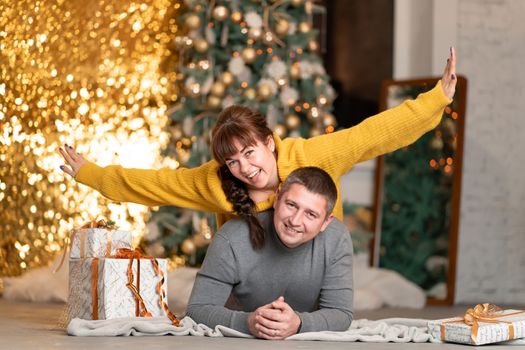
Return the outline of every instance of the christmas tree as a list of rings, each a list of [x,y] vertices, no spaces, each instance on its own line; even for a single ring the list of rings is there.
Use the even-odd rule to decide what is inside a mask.
[[[319,48],[318,31],[313,29],[314,12],[320,8],[312,2],[303,0],[259,1],[248,0],[218,1],[205,1],[187,0],[185,12],[176,20],[183,27],[173,41],[179,58],[176,68],[179,93],[178,102],[169,110],[171,141],[165,151],[165,156],[175,158],[179,166],[190,167],[198,166],[211,158],[209,146],[210,133],[220,110],[233,104],[244,105],[265,115],[269,125],[279,137],[308,137],[334,131],[336,120],[330,112],[335,94],[318,53]],[[191,265],[200,263],[215,225],[212,213],[195,213],[181,208],[165,207],[153,213],[144,244],[152,254],[183,258]]]

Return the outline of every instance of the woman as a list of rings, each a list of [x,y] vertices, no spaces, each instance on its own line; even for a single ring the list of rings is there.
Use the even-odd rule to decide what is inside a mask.
[[[69,166],[61,166],[62,170],[79,181],[97,190],[110,199],[122,202],[133,202],[150,206],[171,205],[216,213],[219,226],[236,215],[244,216],[249,223],[254,247],[261,247],[264,243],[264,233],[254,213],[271,208],[274,200],[274,194],[281,182],[295,169],[305,166],[317,166],[330,174],[340,191],[339,178],[355,164],[395,150],[413,143],[422,135],[439,124],[444,108],[450,103],[455,91],[456,82],[455,67],[456,61],[455,52],[452,47],[442,78],[432,90],[389,110],[368,118],[357,126],[309,139],[289,138],[282,140],[269,129],[264,118],[244,107],[234,106],[225,109],[219,116],[212,133],[212,151],[214,159],[196,168],[162,169],[158,170],[126,169],[119,166],[100,167],[87,161],[69,145],[59,150]],[[335,217],[342,219],[342,196],[338,195],[334,213]]]

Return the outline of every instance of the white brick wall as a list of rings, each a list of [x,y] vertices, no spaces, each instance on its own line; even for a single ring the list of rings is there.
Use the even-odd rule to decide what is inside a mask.
[[[396,0],[395,24],[394,75],[396,79],[406,79],[418,76],[440,76],[451,44],[457,47],[458,54],[458,72],[468,78],[468,93],[460,222],[455,302],[471,304],[482,302],[505,304],[525,304],[525,0]],[[371,194],[363,190],[371,191],[373,184],[373,171],[367,167],[369,186],[363,186],[365,176],[349,175],[342,183],[345,188],[361,188],[360,198],[364,205]],[[432,26],[431,30],[420,31],[423,26]],[[415,39],[428,41],[423,43]],[[424,37],[417,36],[424,32]]]
[[[465,146],[455,301],[459,303],[471,303],[484,302],[525,304],[525,75],[525,0],[395,0],[395,51],[394,74],[397,79],[402,79],[425,75],[440,75],[445,62],[448,46],[453,45],[458,48],[458,71],[469,79]],[[425,33],[426,43],[415,42],[414,32]],[[431,31],[421,30],[422,26],[432,26]],[[432,62],[427,61],[430,55]]]
[[[460,60],[460,72],[469,79],[460,228],[458,263],[456,286],[456,302],[476,303],[481,302],[508,303],[525,303],[525,87],[525,0],[458,0],[457,46]]]

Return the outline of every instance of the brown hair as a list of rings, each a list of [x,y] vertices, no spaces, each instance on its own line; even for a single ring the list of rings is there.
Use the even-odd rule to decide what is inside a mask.
[[[279,192],[279,197],[288,191],[293,184],[299,184],[305,187],[310,192],[322,195],[326,200],[326,218],[330,215],[337,199],[337,189],[333,180],[327,172],[317,167],[303,167],[297,169],[290,173],[284,182]]]
[[[256,144],[256,140],[266,143],[269,136],[272,137],[272,131],[268,126],[265,118],[259,113],[253,111],[246,107],[235,105],[226,108],[219,114],[218,119],[212,131],[212,137],[211,142],[213,158],[221,165],[218,173],[222,186],[227,198],[232,204],[235,213],[244,218],[247,222],[249,227],[252,246],[256,249],[264,247],[264,238],[265,232],[256,216],[256,205],[249,196],[246,184],[234,176],[225,163],[228,158],[238,151],[234,146],[234,140],[236,140],[243,146],[248,146]]]

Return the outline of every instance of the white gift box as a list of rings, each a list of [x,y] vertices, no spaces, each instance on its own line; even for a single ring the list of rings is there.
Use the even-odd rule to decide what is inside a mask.
[[[525,311],[515,310],[505,310],[496,316],[493,316],[493,322],[488,322],[478,321],[477,335],[472,332],[473,327],[463,322],[463,317],[457,317],[438,320],[433,320],[428,322],[429,333],[435,338],[446,342],[450,342],[474,345],[480,345],[500,342],[515,339],[525,338]]]
[[[127,231],[115,230],[104,228],[83,228],[75,230],[72,239],[70,253],[70,258],[101,257],[107,257],[115,254],[118,248],[132,248],[132,237],[131,232]]]
[[[69,259],[69,272],[68,324],[72,318],[91,319],[110,319],[122,317],[139,317],[138,299],[127,285],[128,281],[128,271],[129,259],[106,258],[86,258],[84,259]],[[157,285],[163,277],[156,274],[151,259],[133,259],[132,265],[133,279],[133,285],[136,286],[147,310],[154,317],[167,315],[161,305]],[[164,277],[162,288],[163,302],[167,304],[167,279],[167,259],[155,259]],[[94,313],[94,304],[97,312]],[[94,259],[99,261],[94,263]]]

